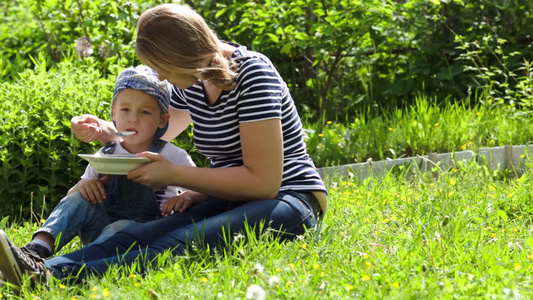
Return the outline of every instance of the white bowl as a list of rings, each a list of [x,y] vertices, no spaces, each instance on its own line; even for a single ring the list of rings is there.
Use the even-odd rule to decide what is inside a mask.
[[[151,160],[147,158],[137,157],[133,155],[125,155],[103,154],[77,154],[82,158],[88,161],[93,168],[100,174],[122,175],[126,175],[130,171],[136,168],[145,164]]]

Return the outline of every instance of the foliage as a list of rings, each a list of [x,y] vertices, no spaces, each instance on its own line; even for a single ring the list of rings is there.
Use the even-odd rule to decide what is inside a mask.
[[[110,109],[109,104],[114,88],[114,80],[100,78],[99,72],[88,59],[85,64],[75,64],[64,62],[58,65],[57,70],[47,71],[45,63],[37,62],[38,67],[33,71],[28,70],[20,73],[20,78],[15,81],[0,84],[0,153],[0,215],[19,216],[25,218],[29,217],[31,201],[39,211],[49,212],[74,184],[78,181],[86,166],[86,162],[76,156],[80,153],[93,153],[100,145],[83,143],[70,133],[70,119],[75,116],[87,113],[96,115],[104,119],[108,119]],[[200,166],[205,165],[205,158],[196,152],[192,144],[191,131],[179,138],[175,143],[189,152]]]
[[[316,165],[320,167],[364,162],[369,159],[380,160],[426,155],[431,152],[441,153],[468,150],[476,151],[480,148],[507,145],[533,144],[533,122],[520,111],[510,110],[505,106],[492,106],[481,104],[472,105],[468,100],[454,103],[450,102],[440,105],[425,96],[418,96],[415,103],[405,108],[398,108],[388,111],[383,111],[377,108],[373,111],[358,112],[354,118],[345,123],[330,121],[322,128],[320,124],[307,124],[307,136],[306,141],[309,153]]]
[[[114,64],[125,65],[132,65],[135,61],[133,36],[137,20],[141,12],[150,7],[166,1],[157,1],[150,3],[143,1],[118,1],[98,0],[92,1],[80,0],[72,1],[48,0],[28,0],[24,1],[6,1],[1,4],[6,9],[0,29],[0,39],[3,43],[0,53],[4,67],[0,76],[13,78],[17,72],[33,66],[31,57],[37,57],[40,52],[45,58],[47,68],[59,63],[66,58],[82,60],[88,57],[93,57],[98,63],[98,67],[104,76],[108,73]]]
[[[0,104],[1,108],[0,123],[0,136],[2,147],[0,154],[1,179],[0,188],[2,215],[21,215],[27,217],[30,211],[30,200],[35,199],[44,199],[55,204],[77,180],[81,175],[84,169],[76,154],[93,151],[90,145],[82,143],[70,134],[70,120],[73,116],[83,113],[90,113],[101,115],[108,110],[104,100],[110,99],[113,87],[108,81],[100,79],[99,73],[90,66],[74,68],[68,63],[62,63],[56,72],[47,72],[43,64],[34,71],[29,70],[19,73],[20,79],[13,83],[1,83],[0,88]],[[44,203],[40,203],[35,206],[41,210]]]
[[[481,90],[486,93],[497,91],[508,98],[505,103],[520,102],[523,95],[516,94],[531,89],[531,63],[529,57],[533,57],[533,46],[529,32],[533,32],[533,3],[528,0],[497,1],[493,0],[432,0],[386,1],[338,0],[334,1],[300,0],[291,1],[273,0],[254,2],[240,0],[183,1],[199,11],[223,39],[243,44],[267,54],[288,82],[299,109],[310,120],[324,124],[326,120],[345,120],[367,107],[378,106],[386,109],[411,105],[417,95],[424,94],[441,102],[467,98],[470,90]],[[0,77],[10,80],[20,71],[33,66],[32,58],[43,52],[48,68],[65,59],[82,60],[89,55],[99,62],[98,67],[105,78],[114,64],[123,66],[137,64],[133,47],[135,26],[139,15],[147,8],[166,1],[132,1],[88,0],[65,1],[24,0],[0,2],[0,7],[5,11],[0,22],[0,39],[4,46],[0,50]],[[476,71],[490,76],[490,85],[469,71],[473,67],[471,59],[463,59],[473,52],[468,57],[476,59]],[[504,71],[508,74],[496,74],[493,68]],[[477,43],[481,48],[470,48]]]
[[[280,243],[263,236],[258,240],[241,235],[229,238],[233,241],[230,247],[207,250],[199,247],[186,255],[178,257],[163,256],[155,266],[143,275],[137,273],[135,268],[112,268],[101,278],[91,277],[85,285],[71,285],[51,280],[49,286],[30,291],[28,278],[23,297],[28,298],[46,293],[48,299],[116,298],[120,299],[173,298],[210,299],[245,299],[249,290],[263,291],[267,299],[472,299],[528,299],[533,297],[533,272],[530,266],[533,259],[531,192],[533,173],[529,172],[518,178],[494,177],[475,163],[458,165],[452,169],[440,172],[434,177],[428,173],[410,178],[399,175],[378,179],[337,181],[330,187],[330,205],[319,235],[312,231],[292,242]],[[16,224],[3,219],[0,226],[17,245],[23,245],[40,223]],[[78,249],[81,245],[76,241],[63,250],[63,254]],[[0,292],[4,298],[12,296],[4,287]]]

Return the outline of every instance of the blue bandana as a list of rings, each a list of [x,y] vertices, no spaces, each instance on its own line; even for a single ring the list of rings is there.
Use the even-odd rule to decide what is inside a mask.
[[[148,94],[158,101],[160,107],[163,113],[168,113],[169,109],[171,92],[171,85],[166,80],[160,81],[156,72],[147,66],[129,67],[119,75],[116,81],[112,101],[112,111],[113,109],[113,105],[119,93],[125,89],[134,89]],[[168,121],[164,128],[158,128],[155,134],[155,138],[159,138],[165,133],[168,128]]]

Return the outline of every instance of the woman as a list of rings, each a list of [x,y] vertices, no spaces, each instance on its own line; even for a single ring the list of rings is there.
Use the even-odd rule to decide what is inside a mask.
[[[172,140],[192,122],[195,147],[210,159],[210,168],[185,167],[173,164],[159,154],[145,152],[137,155],[149,158],[152,162],[130,172],[127,178],[152,188],[173,185],[183,187],[195,192],[186,194],[174,203],[173,215],[117,233],[106,241],[48,261],[44,263],[20,253],[13,247],[14,256],[22,269],[39,273],[42,280],[47,278],[46,273],[61,279],[79,272],[78,279],[88,274],[103,274],[112,264],[127,265],[140,258],[142,269],[151,263],[158,254],[170,249],[176,254],[183,253],[195,238],[206,244],[217,245],[225,242],[224,238],[245,230],[248,225],[258,234],[267,227],[277,230],[281,239],[291,239],[304,233],[306,229],[315,226],[326,209],[327,191],[313,163],[307,153],[303,137],[302,125],[287,86],[268,58],[241,46],[220,41],[207,25],[204,19],[191,9],[177,4],[164,4],[148,10],[142,14],[137,27],[136,53],[141,62],[157,71],[160,79],[165,79],[174,85],[171,102],[170,125],[163,139]],[[85,114],[72,123],[72,131],[85,142],[96,140],[106,143],[117,139],[105,131],[96,128],[104,126],[114,130],[113,124]],[[139,250],[127,252],[135,242]]]

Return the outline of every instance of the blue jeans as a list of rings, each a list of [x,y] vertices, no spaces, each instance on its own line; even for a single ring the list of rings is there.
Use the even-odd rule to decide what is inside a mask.
[[[93,204],[85,200],[78,191],[63,198],[55,208],[42,226],[33,235],[34,238],[37,233],[44,232],[51,234],[56,240],[57,250],[60,249],[74,238],[79,235],[81,241],[85,244],[96,239],[105,227],[111,223],[111,221],[104,208],[101,204]]]
[[[277,232],[280,240],[289,240],[305,233],[306,229],[313,227],[317,224],[316,217],[305,197],[300,193],[288,191],[279,193],[276,199],[241,202],[228,201],[212,198],[208,201],[189,208],[186,212],[135,226],[119,232],[102,243],[93,245],[66,255],[47,260],[46,265],[55,277],[60,279],[69,278],[75,281],[82,280],[90,274],[101,275],[112,266],[130,265],[138,260],[141,271],[152,264],[158,256],[167,250],[171,250],[174,255],[181,255],[193,241],[201,241],[201,245],[219,246],[231,242],[236,233],[245,232],[247,227],[254,229],[256,236],[267,228]],[[194,219],[193,223],[185,221],[187,219]],[[204,213],[204,217],[199,216]]]

